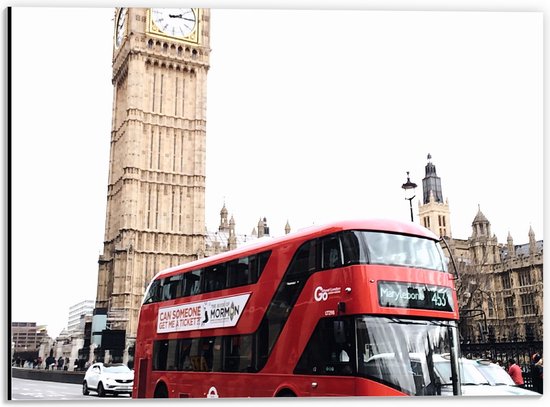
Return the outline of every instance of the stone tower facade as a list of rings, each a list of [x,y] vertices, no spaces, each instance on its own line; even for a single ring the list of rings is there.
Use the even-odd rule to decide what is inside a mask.
[[[428,162],[425,168],[425,176],[422,181],[423,191],[423,200],[421,204],[419,201],[419,217],[421,225],[429,229],[438,236],[443,237],[452,237],[451,230],[449,205],[447,199],[444,203],[442,194],[441,179],[437,175],[435,166],[431,161],[431,154],[427,155]]]
[[[209,45],[210,11],[206,9],[176,9],[116,8],[112,68],[113,100],[111,141],[105,229],[103,254],[100,255],[96,303],[96,310],[105,310],[107,329],[125,329],[127,341],[136,335],[139,311],[143,295],[150,280],[159,270],[202,257],[205,245],[205,161],[206,139],[206,88],[210,50]]]

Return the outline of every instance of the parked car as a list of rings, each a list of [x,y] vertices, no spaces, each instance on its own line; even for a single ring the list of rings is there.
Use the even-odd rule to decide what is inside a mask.
[[[536,392],[523,388],[517,386],[514,382],[509,374],[500,366],[485,359],[478,359],[474,361],[476,367],[489,382],[493,386],[504,386],[511,394],[524,395],[540,396],[540,394]]]
[[[538,393],[522,388],[515,386],[509,375],[500,366],[486,361],[480,362],[479,361],[465,358],[460,358],[461,386],[463,396],[501,396],[512,395],[535,396],[541,396]],[[446,357],[441,357],[434,361],[435,367],[441,379],[442,391],[442,395],[452,395],[452,384],[450,378],[450,360]],[[499,379],[488,378],[489,372],[496,378],[498,374]],[[505,375],[511,380],[506,382]],[[486,368],[484,373],[480,368]],[[500,369],[500,372],[492,369]],[[504,373],[504,375],[499,374]]]
[[[127,394],[131,395],[133,386],[134,375],[134,371],[130,369],[124,364],[114,364],[94,363],[87,370],[83,381],[83,385],[82,389],[83,395],[88,395],[91,389],[97,393],[99,397],[103,397],[107,394],[111,394],[115,395],[122,394]]]

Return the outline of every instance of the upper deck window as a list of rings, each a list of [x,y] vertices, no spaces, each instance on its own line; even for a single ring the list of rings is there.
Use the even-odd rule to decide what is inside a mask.
[[[260,253],[225,262],[221,262],[204,268],[193,270],[167,277],[158,279],[152,282],[144,298],[144,304],[184,297],[246,285],[255,284],[258,280],[270,256],[271,250]]]
[[[352,231],[350,232],[344,232],[342,240],[346,264],[375,264],[401,266],[420,268],[447,272],[446,262],[439,243],[430,239],[412,236],[380,232],[362,231]]]

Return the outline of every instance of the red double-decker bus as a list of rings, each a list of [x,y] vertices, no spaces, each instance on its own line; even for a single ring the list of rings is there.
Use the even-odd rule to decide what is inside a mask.
[[[360,220],[339,222],[310,228],[165,270],[156,275],[146,291],[140,313],[135,352],[134,398],[326,396],[368,396],[439,395],[442,385],[435,372],[433,358],[439,354],[451,354],[454,394],[460,394],[460,384],[457,379],[458,335],[458,309],[453,275],[447,271],[447,265],[437,237],[430,231],[415,224],[384,220]]]

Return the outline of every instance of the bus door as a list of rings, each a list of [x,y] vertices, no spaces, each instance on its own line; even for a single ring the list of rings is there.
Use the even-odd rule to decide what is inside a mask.
[[[146,396],[147,382],[149,362],[150,359],[146,358],[140,358],[138,362],[139,368],[138,387],[138,391],[137,398],[145,398]]]
[[[355,368],[356,353],[354,341],[353,319],[336,317],[321,319],[311,337],[295,369],[296,375],[305,374],[310,382],[301,388],[308,389],[310,396],[347,396],[355,394]]]

